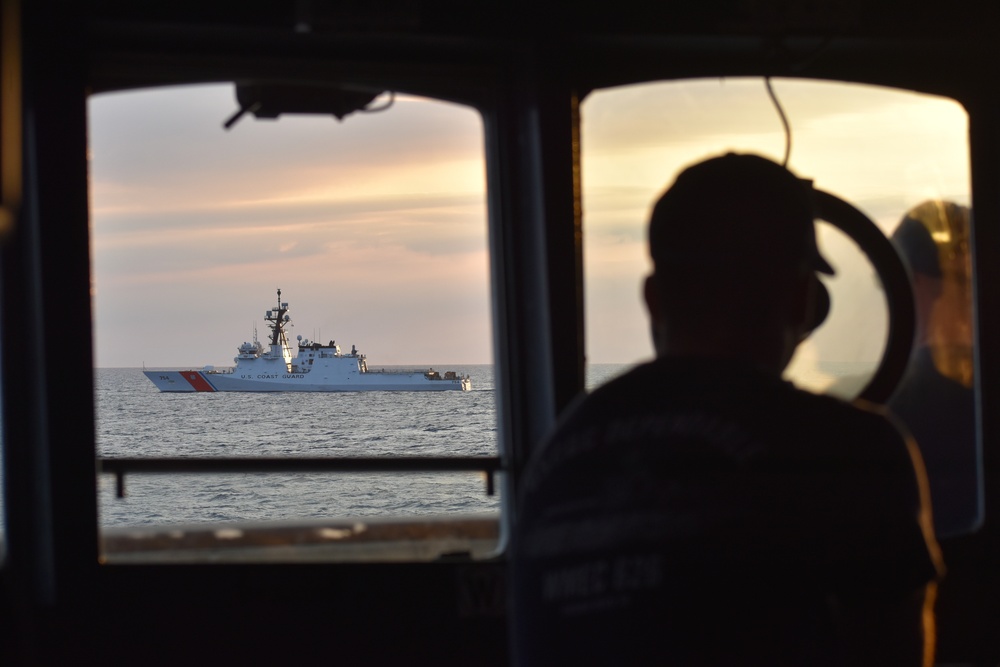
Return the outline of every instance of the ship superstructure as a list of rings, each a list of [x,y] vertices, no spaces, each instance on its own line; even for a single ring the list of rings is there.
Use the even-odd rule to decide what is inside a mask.
[[[209,392],[224,391],[257,392],[301,391],[314,392],[369,391],[431,391],[471,389],[470,377],[451,371],[442,373],[432,369],[418,371],[408,370],[369,370],[366,357],[353,344],[350,351],[345,354],[334,340],[325,345],[298,336],[295,349],[289,344],[287,330],[291,325],[288,302],[281,302],[281,290],[277,289],[277,306],[266,312],[265,319],[271,331],[267,347],[254,336],[254,341],[242,343],[238,348],[234,367],[225,369],[207,367],[200,370],[144,370],[145,375],[163,392]]]

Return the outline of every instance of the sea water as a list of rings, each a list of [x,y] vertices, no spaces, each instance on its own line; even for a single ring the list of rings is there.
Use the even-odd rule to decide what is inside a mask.
[[[472,391],[300,393],[160,393],[137,368],[95,370],[98,456],[103,457],[346,457],[497,456],[497,429],[492,365],[447,367],[472,379]],[[99,521],[104,526],[354,517],[363,516],[493,512],[499,509],[499,493],[488,496],[485,475],[473,472],[367,473],[279,473],[127,474],[125,498],[117,498],[114,475],[99,475]]]
[[[303,393],[160,393],[137,368],[95,370],[96,431],[99,457],[362,457],[385,456],[497,456],[497,427],[492,365],[447,366],[472,378],[472,391]],[[483,473],[468,472],[372,473],[281,473],[175,474],[130,473],[126,477],[126,496],[117,498],[114,475],[98,475],[100,525],[104,527],[246,521],[495,512],[500,508],[500,483],[490,496]],[[594,387],[630,368],[622,364],[591,364],[587,370],[587,387]]]

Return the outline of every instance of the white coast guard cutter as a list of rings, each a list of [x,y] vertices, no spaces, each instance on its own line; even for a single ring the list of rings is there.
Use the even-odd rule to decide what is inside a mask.
[[[472,387],[469,377],[450,372],[440,373],[432,369],[421,371],[369,370],[364,356],[354,346],[346,355],[334,341],[325,345],[297,337],[298,345],[294,355],[286,335],[286,327],[290,325],[287,302],[282,302],[279,288],[277,308],[267,311],[265,318],[271,330],[268,349],[257,340],[240,345],[235,367],[226,369],[207,368],[200,370],[143,370],[145,374],[161,392],[279,392],[294,391],[317,392],[370,391],[419,391],[468,390]]]

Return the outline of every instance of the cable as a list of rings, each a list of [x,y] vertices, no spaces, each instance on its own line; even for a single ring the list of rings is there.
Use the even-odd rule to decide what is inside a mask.
[[[771,82],[770,76],[765,76],[765,85],[769,96],[776,109],[785,132],[786,144],[784,158],[781,165],[787,168],[790,155],[792,139],[790,126],[783,108],[774,91]]]
[[[388,109],[393,106],[395,99],[395,91],[389,91],[389,96],[388,100],[381,105],[377,107],[372,108],[366,107],[360,110],[363,113],[374,113],[384,111]]]

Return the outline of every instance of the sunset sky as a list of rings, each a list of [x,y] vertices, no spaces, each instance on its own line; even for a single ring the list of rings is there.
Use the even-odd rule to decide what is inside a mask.
[[[291,335],[358,346],[372,364],[442,365],[492,362],[482,122],[474,110],[402,96],[385,112],[334,118],[290,116],[262,122],[246,116],[228,132],[221,125],[237,106],[231,84],[100,95],[90,102],[93,288],[95,303],[96,364],[103,367],[229,366],[240,342],[267,335],[263,317],[280,287],[295,325]],[[713,80],[647,85],[594,92],[582,106],[582,132],[588,355],[590,362],[633,362],[652,354],[638,286],[649,265],[643,242],[648,206],[685,164],[726,151],[757,152],[780,160],[785,150],[784,133],[761,80]],[[968,203],[967,119],[958,103],[924,96],[842,84],[775,80],[774,87],[788,114],[794,136],[789,167],[821,188],[851,201],[889,231],[909,207],[936,196]],[[881,346],[877,284],[870,270],[849,256],[849,243],[823,232],[824,251],[837,269],[834,315],[804,356],[875,358]]]

